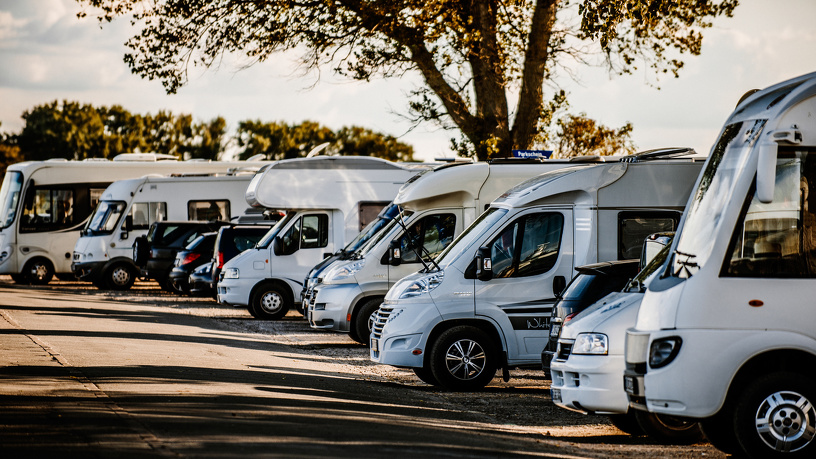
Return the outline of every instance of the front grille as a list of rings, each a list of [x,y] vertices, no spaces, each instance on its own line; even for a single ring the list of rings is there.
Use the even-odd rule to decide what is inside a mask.
[[[371,336],[378,339],[381,338],[383,329],[394,308],[383,305],[381,305],[379,310],[375,314],[374,322],[372,328]]]

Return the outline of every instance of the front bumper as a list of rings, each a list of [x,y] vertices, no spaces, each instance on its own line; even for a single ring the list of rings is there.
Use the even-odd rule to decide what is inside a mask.
[[[617,413],[622,414],[628,411],[629,401],[623,386],[621,377],[624,367],[624,358],[622,354],[610,355],[570,355],[567,361],[557,360],[552,360],[550,369],[552,377],[551,389],[553,396],[553,402],[560,407],[584,413],[603,414]]]
[[[320,284],[314,289],[310,298],[307,316],[310,327],[318,329],[324,329],[342,332],[346,332],[350,330],[349,312],[356,299],[363,295],[359,285],[355,284],[340,284],[330,285]]]
[[[238,306],[248,306],[250,293],[254,287],[261,279],[251,278],[239,278],[237,279],[223,279],[217,283],[217,300],[219,303]]]
[[[100,277],[106,263],[106,261],[95,261],[91,262],[75,262],[71,264],[71,272],[79,279],[85,281],[91,281]]]

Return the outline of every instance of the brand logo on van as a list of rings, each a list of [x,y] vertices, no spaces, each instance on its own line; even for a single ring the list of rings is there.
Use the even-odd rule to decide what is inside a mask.
[[[473,293],[468,291],[462,291],[460,292],[453,292],[453,295],[456,296],[472,296]]]

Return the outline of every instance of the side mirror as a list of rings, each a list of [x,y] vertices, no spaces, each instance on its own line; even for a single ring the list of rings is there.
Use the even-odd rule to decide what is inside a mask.
[[[133,216],[131,215],[126,215],[123,227],[123,231],[128,232],[132,230],[133,228]]]
[[[759,149],[757,167],[756,192],[757,199],[762,203],[769,203],[773,201],[774,193],[778,145],[775,141],[769,140],[761,142],[758,147]]]
[[[564,290],[566,286],[566,280],[564,276],[555,276],[553,279],[553,292],[556,297],[560,297]]]
[[[399,240],[392,240],[389,245],[389,250],[388,261],[391,266],[399,266],[401,263],[401,248]]]
[[[489,247],[480,247],[477,252],[476,259],[476,278],[482,281],[490,281],[493,277],[492,264],[491,251]]]
[[[273,252],[276,256],[283,255],[284,255],[283,244],[283,240],[279,237],[275,237],[272,243]]]

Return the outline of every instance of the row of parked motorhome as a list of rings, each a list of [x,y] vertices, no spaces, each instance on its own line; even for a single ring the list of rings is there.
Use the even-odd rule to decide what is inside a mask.
[[[739,103],[707,159],[681,148],[648,151],[631,156],[567,161],[497,161],[481,163],[399,164],[368,157],[316,157],[270,162],[237,163],[157,161],[155,156],[127,156],[116,161],[22,163],[9,168],[0,191],[0,270],[20,282],[47,283],[52,275],[76,274],[102,288],[128,288],[135,277],[146,273],[156,252],[140,245],[161,240],[177,221],[262,220],[263,210],[274,217],[260,241],[218,267],[220,273],[213,280],[218,302],[247,308],[255,318],[276,319],[298,306],[312,328],[344,332],[368,346],[372,361],[412,369],[422,381],[459,391],[483,388],[499,370],[507,381],[513,368],[545,364],[552,377],[552,401],[570,410],[611,415],[613,422],[627,432],[644,432],[662,439],[689,441],[704,433],[719,449],[757,456],[811,456],[816,432],[816,346],[805,291],[814,275],[810,182],[816,179],[809,155],[816,146],[816,73],[749,94]],[[559,316],[560,293],[578,291],[582,276],[606,270],[595,263],[637,259],[642,270],[618,292],[602,298],[576,316]],[[558,346],[548,348],[551,333]]]

